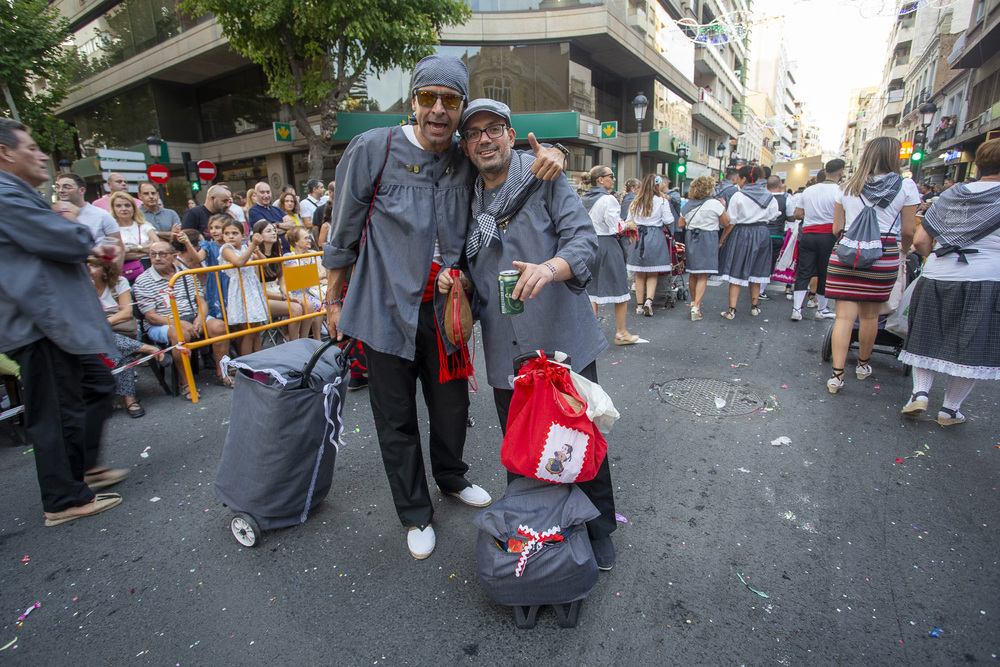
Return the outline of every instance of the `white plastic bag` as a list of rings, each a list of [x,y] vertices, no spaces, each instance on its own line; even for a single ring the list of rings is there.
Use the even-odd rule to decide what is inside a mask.
[[[896,280],[887,302],[881,304],[879,311],[879,315],[886,315],[898,310],[902,295],[907,285],[907,278],[905,262],[905,258],[901,257]]]
[[[587,404],[587,416],[595,425],[601,433],[605,435],[609,434],[615,422],[620,416],[611,399],[601,386],[590,381],[577,373],[570,371],[571,379],[575,388]]]
[[[919,279],[918,277],[906,287],[902,294],[898,307],[893,313],[888,316],[885,326],[885,330],[905,339],[908,335],[908,318],[910,305],[913,293]]]

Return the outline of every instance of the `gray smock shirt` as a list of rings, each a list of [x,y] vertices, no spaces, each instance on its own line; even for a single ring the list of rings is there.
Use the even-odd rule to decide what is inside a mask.
[[[337,168],[330,240],[324,247],[323,266],[331,270],[355,265],[337,329],[381,352],[412,360],[415,355],[416,330],[421,301],[430,273],[436,238],[446,267],[460,260],[471,215],[471,188],[475,174],[471,164],[462,153],[457,138],[449,150],[439,153],[425,150],[408,140],[401,127],[372,129],[352,140]],[[435,291],[435,306],[438,311],[438,325],[448,354],[457,349],[442,335],[444,296]],[[366,232],[365,227],[380,170],[382,176]],[[391,131],[391,148],[386,153]]]
[[[40,193],[19,177],[0,171],[0,263],[5,277],[0,285],[0,352],[6,352],[46,338],[69,354],[79,355],[100,353],[112,355],[116,349],[112,332],[105,317],[85,262],[93,247],[93,239],[88,228],[53,212]]]
[[[563,351],[571,356],[573,370],[580,372],[609,347],[584,289],[591,279],[591,267],[596,260],[597,238],[593,225],[577,194],[564,177],[542,184],[508,223],[499,229],[500,243],[494,241],[470,259],[470,276],[476,286],[477,305],[482,327],[488,384],[494,388],[511,389],[510,378],[514,372],[513,361],[518,355],[538,349]],[[535,297],[524,302],[524,313],[513,318],[500,313],[498,277],[501,270],[514,270],[513,261],[541,263],[558,256],[566,261],[573,273],[573,279],[545,285]]]

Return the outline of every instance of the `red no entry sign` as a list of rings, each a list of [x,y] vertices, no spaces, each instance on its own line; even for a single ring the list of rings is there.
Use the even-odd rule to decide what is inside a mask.
[[[159,164],[155,164],[148,167],[147,172],[149,179],[154,183],[163,184],[169,181],[170,177],[169,169]]]
[[[213,180],[217,174],[217,169],[213,162],[206,160],[200,160],[197,164],[198,174],[201,179],[207,181]]]

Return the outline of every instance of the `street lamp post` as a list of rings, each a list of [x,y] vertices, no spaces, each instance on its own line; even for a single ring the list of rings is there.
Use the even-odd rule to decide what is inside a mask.
[[[641,145],[642,123],[645,117],[648,105],[648,101],[641,90],[632,101],[635,117],[637,124],[637,153],[636,178],[641,180]]]
[[[146,140],[148,151],[155,164],[159,163],[162,148],[161,141],[154,131]],[[159,190],[161,201],[165,201],[165,188],[162,184],[155,187]]]
[[[921,159],[917,161],[916,172],[919,177],[923,161],[926,156],[926,145],[929,139],[927,131],[937,110],[936,104],[932,101],[927,101],[919,107],[918,111],[921,115],[922,125],[923,140]],[[919,178],[915,177],[914,181],[919,182]]]
[[[719,176],[720,182],[723,178],[723,161],[726,151],[726,147],[724,143],[720,142],[717,146],[716,151],[717,156],[719,160]]]

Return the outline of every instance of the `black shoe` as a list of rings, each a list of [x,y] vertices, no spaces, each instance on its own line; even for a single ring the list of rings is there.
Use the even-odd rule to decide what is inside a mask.
[[[609,571],[614,567],[616,559],[616,551],[610,536],[607,536],[591,541],[592,547],[599,570],[604,571]]]
[[[348,390],[353,391],[361,389],[368,387],[369,383],[367,377],[361,376],[359,377],[351,377],[348,384]]]

